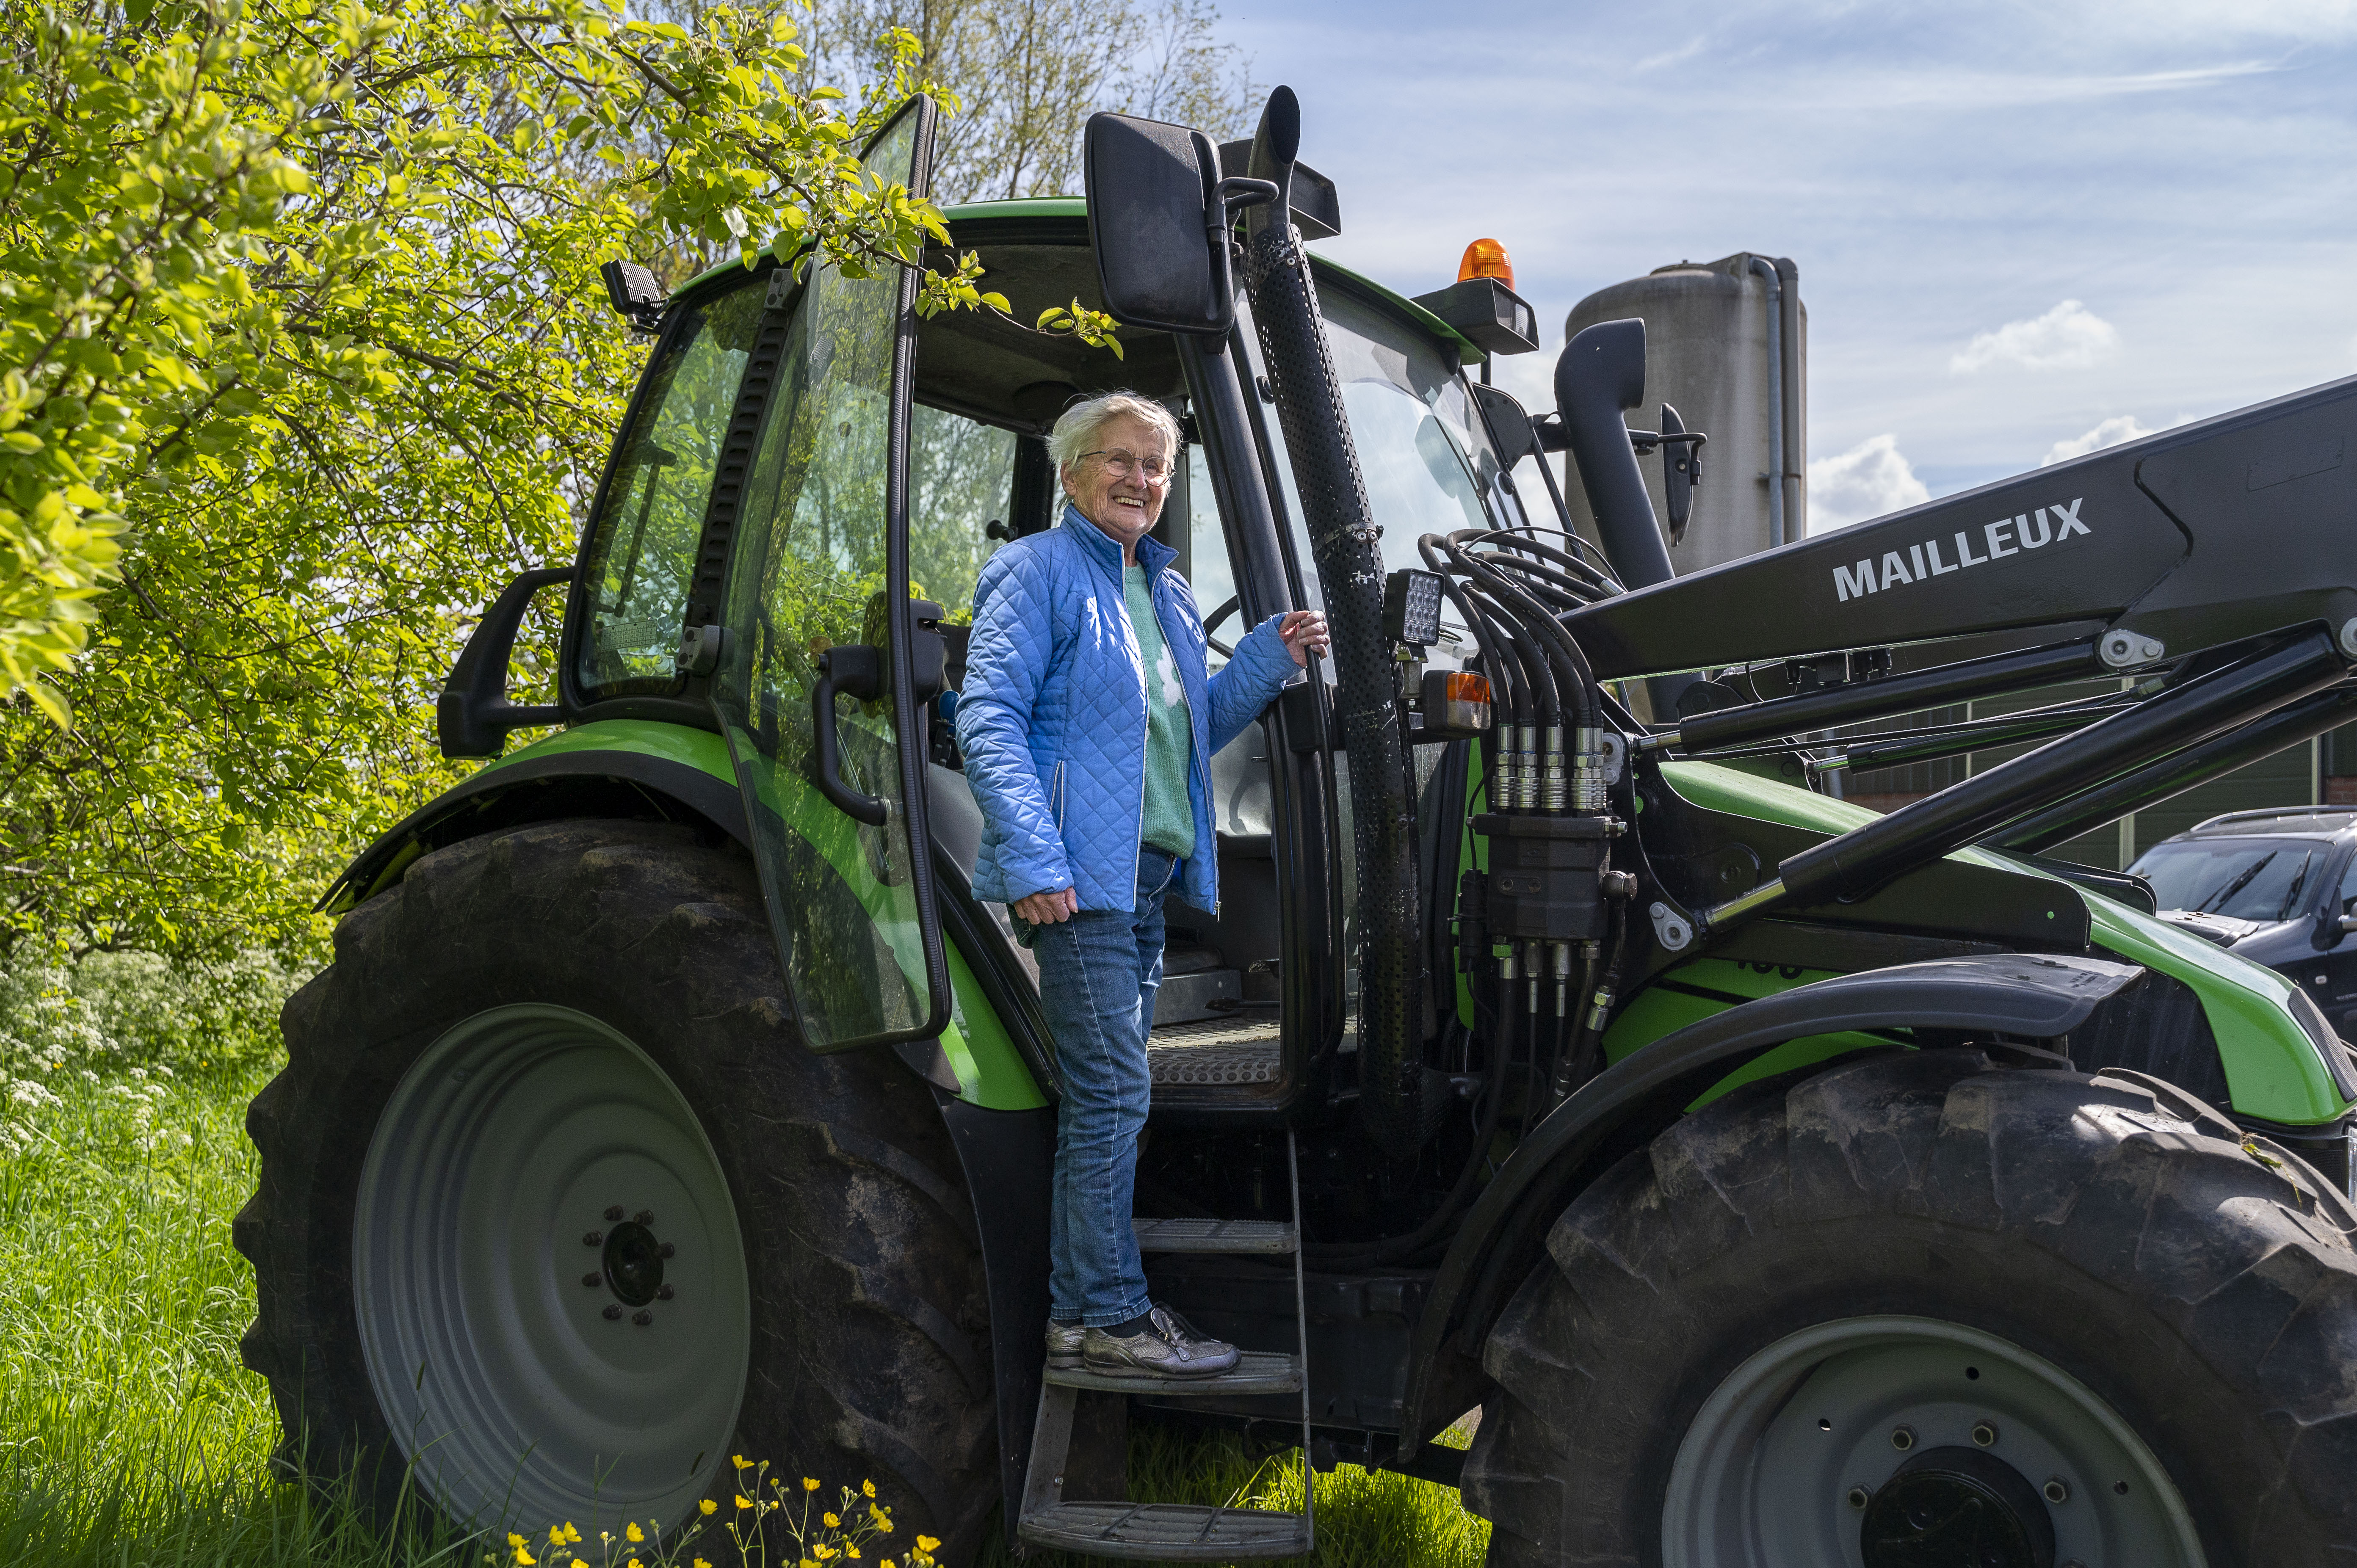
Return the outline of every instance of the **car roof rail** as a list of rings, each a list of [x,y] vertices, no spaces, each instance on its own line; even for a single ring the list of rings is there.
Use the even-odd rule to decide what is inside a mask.
[[[2319,804],[2304,807],[2284,807],[2247,810],[2219,814],[2196,823],[2189,832],[2198,832],[2221,825],[2254,822],[2258,821],[2336,816],[2357,822],[2357,806]]]

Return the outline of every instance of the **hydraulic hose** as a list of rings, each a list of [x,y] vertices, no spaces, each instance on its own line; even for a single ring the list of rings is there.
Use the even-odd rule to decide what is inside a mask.
[[[1560,656],[1556,665],[1567,678],[1573,723],[1584,729],[1595,725],[1594,678],[1584,653],[1550,611],[1518,584],[1471,557],[1461,545],[1465,533],[1449,535],[1444,547],[1450,560],[1529,633],[1537,633],[1535,640],[1549,652]]]
[[[1448,1193],[1432,1214],[1410,1232],[1372,1242],[1310,1245],[1306,1249],[1305,1259],[1322,1270],[1348,1270],[1391,1263],[1408,1259],[1445,1238],[1450,1225],[1477,1195],[1481,1172],[1501,1118],[1505,1085],[1511,1063],[1512,1041],[1510,983],[1501,981],[1499,1004],[1491,1036],[1493,1043],[1483,1085],[1483,1100],[1470,1153]]]
[[[1290,194],[1300,134],[1299,104],[1290,89],[1273,91],[1255,134],[1248,173],[1276,184],[1276,198],[1246,215],[1245,275],[1254,322],[1331,627],[1340,722],[1345,737],[1351,800],[1361,944],[1360,1052],[1361,1119],[1376,1145],[1397,1156],[1411,1156],[1429,1140],[1454,1090],[1446,1075],[1428,1070],[1423,1059],[1423,939],[1416,827],[1406,746],[1396,717],[1395,667],[1383,628],[1383,567],[1373,518],[1306,252],[1290,220]]]

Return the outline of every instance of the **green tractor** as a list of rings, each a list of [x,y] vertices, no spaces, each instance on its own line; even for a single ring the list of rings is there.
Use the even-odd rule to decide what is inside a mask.
[[[1129,1501],[1121,1460],[1130,1423],[1231,1429],[1256,1446],[1459,1485],[1499,1563],[2165,1568],[2357,1561],[2357,1059],[2291,983],[2158,919],[2139,882],[2040,855],[2100,823],[2357,716],[2356,381],[2339,382],[1675,580],[1638,464],[1694,438],[1626,426],[1643,392],[1643,324],[1604,323],[1566,346],[1540,418],[1467,372],[1537,343],[1531,307],[1488,277],[1411,300],[1303,250],[1341,221],[1334,188],[1297,161],[1298,108],[1281,89],[1249,144],[1109,114],[1090,126],[1087,198],[951,208],[948,227],[1006,295],[1110,310],[1124,357],[977,315],[916,317],[913,280],[765,258],[660,294],[641,270],[614,268],[615,300],[656,337],[573,564],[523,575],[487,611],[441,699],[445,751],[494,760],[363,852],[330,891],[335,961],[285,1006],[289,1066],[251,1108],[261,1187],[235,1229],[260,1283],[244,1359],[272,1383],[292,1464],[465,1529],[606,1528],[730,1507],[740,1454],[791,1476],[874,1481],[902,1530],[966,1562],[989,1537],[1110,1557],[1231,1561],[1313,1551],[1308,1516]],[[1058,517],[1043,434],[1071,396],[1118,385],[1165,402],[1188,436],[1160,532],[1195,588],[1213,647],[1288,607],[1323,607],[1335,649],[1211,765],[1222,908],[1172,910],[1136,1219],[1157,1296],[1250,1352],[1232,1375],[1167,1389],[1042,1369],[1056,1072],[1028,952],[968,886],[982,830],[952,724],[974,577],[988,553]],[[2098,694],[1901,733],[1912,757],[2032,747],[1880,818],[1811,787],[1821,755],[1940,705],[2083,682]],[[507,701],[509,652],[532,595],[567,585],[556,705]],[[924,192],[934,112],[916,100],[865,153],[877,176]],[[1601,538],[1577,536],[1541,454],[1569,451]],[[1435,1439],[1478,1409],[1469,1453]]]

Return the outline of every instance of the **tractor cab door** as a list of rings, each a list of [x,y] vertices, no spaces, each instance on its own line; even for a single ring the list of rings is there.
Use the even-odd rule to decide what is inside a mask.
[[[948,1022],[950,993],[927,845],[925,703],[942,680],[937,611],[911,602],[907,510],[916,275],[893,266],[862,278],[809,255],[773,273],[761,328],[731,421],[722,467],[736,464],[742,481],[713,695],[745,799],[766,903],[804,1043],[819,1052],[930,1039]],[[862,162],[875,179],[925,194],[935,109],[920,96],[870,142]],[[726,472],[715,486],[715,507],[729,500]]]

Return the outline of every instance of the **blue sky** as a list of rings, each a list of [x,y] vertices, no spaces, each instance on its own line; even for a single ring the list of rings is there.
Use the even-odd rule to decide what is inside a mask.
[[[1810,313],[1813,522],[1821,528],[2036,467],[2047,458],[2357,372],[2357,0],[2034,5],[1313,4],[1306,0],[1242,0],[1226,7],[1222,32],[1251,52],[1257,79],[1293,85],[1305,105],[1304,158],[1339,181],[1346,231],[1318,247],[1408,293],[1450,283],[1464,242],[1483,233],[1503,240],[1547,332],[1546,351],[1501,362],[1501,380],[1537,404],[1568,308],[1589,291],[1666,263],[1749,250],[1794,258]]]

